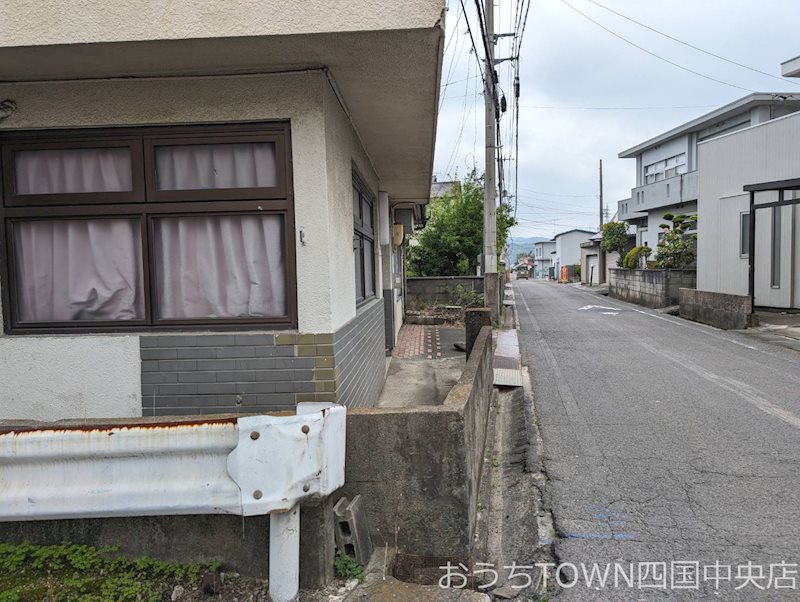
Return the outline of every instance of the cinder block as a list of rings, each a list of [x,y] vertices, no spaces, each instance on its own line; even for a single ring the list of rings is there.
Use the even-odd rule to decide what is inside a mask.
[[[334,515],[334,533],[337,548],[349,556],[353,557],[361,566],[366,566],[371,556],[373,548],[369,533],[367,518],[360,493],[350,502],[347,497],[342,497],[335,505],[333,509]]]

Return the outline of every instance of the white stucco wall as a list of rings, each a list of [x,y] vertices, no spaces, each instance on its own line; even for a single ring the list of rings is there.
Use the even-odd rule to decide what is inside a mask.
[[[14,97],[20,110],[0,125],[2,130],[276,120],[290,120],[296,230],[303,229],[305,244],[296,236],[299,332],[331,333],[355,315],[352,231],[351,175],[353,162],[377,195],[378,181],[322,71],[291,74],[216,78],[187,78],[0,85],[0,98]],[[0,336],[0,418],[124,417],[141,415],[139,346],[137,335]],[[380,271],[375,282],[380,292]]]
[[[297,2],[278,0],[184,0],[177,2],[150,0],[109,1],[105,0],[17,0],[0,3],[0,46],[25,46],[122,41],[194,39],[203,38],[282,35],[333,32],[431,28],[442,16],[444,0],[359,0],[304,0]]]
[[[139,348],[139,336],[92,335],[83,337],[61,336],[0,337],[0,419],[29,419],[46,421],[73,418],[137,417],[142,415]]]
[[[748,258],[740,256],[739,216],[741,212],[748,211],[749,195],[742,190],[744,185],[795,178],[800,178],[800,114],[793,114],[702,143],[698,146],[699,164],[698,289],[743,295],[748,293]],[[794,243],[793,234],[800,223],[800,211],[795,207],[782,209],[782,266],[780,290],[770,287],[771,210],[759,210],[756,221],[756,304],[779,307],[800,307],[800,247]],[[776,199],[765,194],[757,196],[756,203]]]
[[[593,233],[577,231],[556,236],[556,264],[557,270],[566,265],[576,265],[581,263],[581,249],[580,244],[589,240]]]
[[[380,187],[378,179],[366,154],[345,112],[330,86],[324,88],[325,144],[328,189],[327,194],[327,225],[329,229],[329,259],[331,267],[327,274],[327,285],[330,291],[330,321],[332,330],[336,330],[356,316],[355,275],[353,264],[353,228],[352,175],[355,168],[374,197],[374,218],[375,230],[373,263],[375,267],[375,287],[377,296],[382,297],[382,281],[379,232],[377,226],[384,217],[379,214],[378,194]]]
[[[323,93],[328,84],[320,70],[302,73],[247,77],[154,79],[133,81],[121,80],[30,84],[0,85],[0,97],[14,97],[19,111],[0,124],[0,129],[56,128],[280,120],[290,120],[296,224],[303,227],[307,245],[297,245],[297,266],[326,266],[329,260],[327,215],[319,210],[321,201],[327,198],[327,183],[323,105]],[[321,273],[306,276],[298,273],[298,296],[299,330],[310,332],[331,332],[330,313],[319,309],[330,306],[330,290],[319,286]]]

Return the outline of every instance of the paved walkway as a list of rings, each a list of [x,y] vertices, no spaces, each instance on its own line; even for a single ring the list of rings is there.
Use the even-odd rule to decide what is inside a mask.
[[[590,293],[572,286],[532,281],[515,283],[523,356],[534,380],[535,404],[543,440],[543,460],[549,479],[546,489],[558,536],[554,547],[559,561],[576,565],[580,578],[577,586],[562,590],[556,600],[800,600],[797,571],[800,560],[800,356],[795,351],[767,344],[740,333],[722,331]],[[581,562],[589,572],[597,562],[600,573],[610,566],[610,577],[602,589],[597,580],[588,588]],[[627,587],[625,577],[632,572],[643,589]]]
[[[457,341],[464,341],[464,329],[439,326],[415,325],[402,325],[389,367],[387,378],[377,404],[378,407],[409,407],[423,405],[440,405],[460,377],[465,365],[465,353],[456,350],[452,344]]]

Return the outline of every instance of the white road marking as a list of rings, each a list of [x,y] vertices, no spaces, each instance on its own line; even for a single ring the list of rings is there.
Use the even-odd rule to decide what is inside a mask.
[[[607,311],[603,312],[601,312],[601,314],[606,315],[612,315],[614,316],[619,315],[619,312]]]
[[[716,385],[736,395],[761,411],[785,422],[795,428],[800,429],[800,417],[770,402],[761,396],[759,391],[743,382],[727,377],[722,376],[686,361],[678,355],[640,341],[641,345],[650,351],[667,359],[681,366],[707,381]]]
[[[581,307],[577,310],[582,311],[594,309],[600,309],[614,311],[618,309],[619,308],[610,307],[595,305],[588,305]]]

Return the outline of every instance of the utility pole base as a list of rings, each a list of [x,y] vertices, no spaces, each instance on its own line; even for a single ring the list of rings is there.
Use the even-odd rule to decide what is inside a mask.
[[[499,325],[500,321],[501,293],[499,273],[493,272],[488,272],[484,274],[484,307],[491,309],[491,320],[493,325]]]

